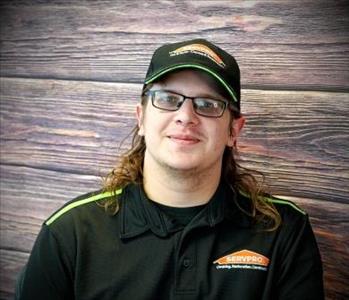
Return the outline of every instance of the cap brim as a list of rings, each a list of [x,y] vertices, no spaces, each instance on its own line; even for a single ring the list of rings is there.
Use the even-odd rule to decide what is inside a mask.
[[[197,64],[175,64],[177,65],[170,66],[166,68],[159,71],[148,78],[145,79],[145,84],[148,84],[153,82],[162,76],[177,69],[186,68],[193,68],[202,70],[208,73],[216,78],[227,90],[232,97],[233,101],[238,104],[238,101],[234,91],[230,87],[222,77],[218,74],[205,66],[204,66]]]

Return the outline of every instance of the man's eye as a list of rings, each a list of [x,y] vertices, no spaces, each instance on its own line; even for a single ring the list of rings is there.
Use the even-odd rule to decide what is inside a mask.
[[[216,107],[216,103],[211,102],[207,101],[204,101],[203,104],[204,107],[209,108],[215,108]]]
[[[175,103],[177,100],[177,98],[172,96],[165,96],[162,98],[163,100],[164,101],[172,103]]]
[[[160,94],[158,100],[164,103],[171,104],[176,104],[178,101],[178,97],[177,97],[173,95],[167,94],[163,93],[165,94]]]
[[[203,99],[198,99],[197,103],[198,103],[200,107],[205,108],[217,108],[218,104],[215,102],[211,100]]]

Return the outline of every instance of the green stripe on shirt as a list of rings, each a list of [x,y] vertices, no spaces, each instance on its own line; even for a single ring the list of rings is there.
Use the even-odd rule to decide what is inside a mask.
[[[265,200],[270,202],[284,205],[288,205],[291,206],[291,207],[304,215],[306,215],[306,212],[297,206],[297,205],[290,201],[286,200],[284,200],[272,197],[262,196]],[[250,198],[248,194],[240,190],[239,193],[248,198]]]
[[[122,193],[122,189],[120,189],[113,192],[106,192],[89,197],[85,199],[79,200],[75,202],[69,204],[58,211],[45,222],[46,226],[51,224],[60,217],[72,209],[79,206],[95,201],[99,200],[116,195],[118,195]]]

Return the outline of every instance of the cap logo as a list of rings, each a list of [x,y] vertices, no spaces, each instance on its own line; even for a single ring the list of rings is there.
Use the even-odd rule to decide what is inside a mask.
[[[211,49],[205,45],[201,44],[191,44],[179,48],[173,51],[169,52],[170,57],[171,56],[175,56],[184,54],[188,53],[192,53],[200,55],[207,57],[213,61],[221,67],[225,68],[225,65],[221,58]]]
[[[247,250],[243,250],[234,252],[225,256],[220,258],[212,263],[217,264],[216,269],[254,269],[266,271],[270,261],[267,257],[253,251]]]

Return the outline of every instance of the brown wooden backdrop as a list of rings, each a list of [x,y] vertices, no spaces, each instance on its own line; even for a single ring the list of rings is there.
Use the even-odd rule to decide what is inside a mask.
[[[15,276],[26,261],[42,222],[55,210],[73,197],[100,187],[100,177],[108,172],[128,143],[119,145],[135,122],[135,105],[138,100],[148,62],[153,51],[160,44],[198,37],[209,39],[235,55],[241,66],[243,110],[248,120],[240,145],[241,162],[246,166],[261,170],[266,174],[273,193],[295,201],[309,213],[322,255],[327,299],[346,299],[349,295],[349,245],[348,241],[349,191],[349,132],[349,1],[314,0],[310,1],[93,1],[1,1],[1,174],[0,294],[0,299],[12,299]]]

